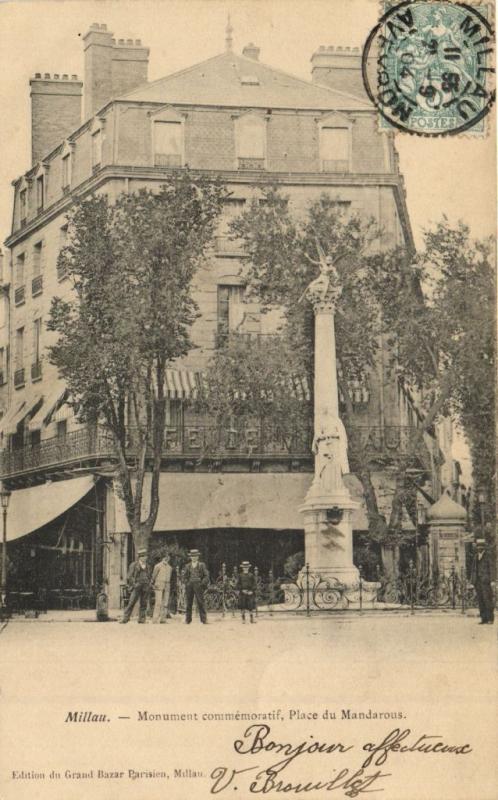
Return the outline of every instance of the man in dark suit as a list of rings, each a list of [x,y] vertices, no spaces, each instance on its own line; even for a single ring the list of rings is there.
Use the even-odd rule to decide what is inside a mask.
[[[185,582],[186,600],[186,623],[190,624],[192,620],[192,612],[194,596],[196,600],[199,611],[200,619],[203,624],[207,624],[207,616],[204,601],[204,593],[209,583],[209,574],[206,565],[200,561],[200,554],[199,550],[194,549],[189,552],[190,561],[185,568],[183,577]]]
[[[481,620],[480,624],[493,624],[494,620],[494,605],[492,583],[491,559],[484,539],[476,539],[476,553],[473,564],[471,580],[476,590]]]
[[[137,560],[132,562],[129,567],[127,579],[128,585],[131,590],[130,598],[124,611],[123,618],[119,621],[124,624],[128,622],[135,606],[139,601],[139,623],[145,623],[148,598],[150,589],[150,577],[146,562],[146,550],[139,550]]]

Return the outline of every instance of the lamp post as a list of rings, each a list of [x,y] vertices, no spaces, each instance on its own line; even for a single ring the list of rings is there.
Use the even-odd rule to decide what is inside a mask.
[[[7,579],[7,512],[11,493],[2,482],[0,490],[0,500],[3,512],[3,524],[2,547],[2,561],[1,584],[1,600],[2,610],[6,609]]]

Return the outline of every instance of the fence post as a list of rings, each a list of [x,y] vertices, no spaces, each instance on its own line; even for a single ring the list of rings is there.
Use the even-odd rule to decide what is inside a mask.
[[[362,564],[359,567],[359,606],[360,614],[362,614],[362,604],[363,596],[362,598],[363,590],[362,588],[363,586]]]
[[[222,617],[225,617],[226,607],[226,599],[225,595],[226,589],[226,564],[222,563],[221,569],[222,585]]]
[[[409,577],[410,595],[410,600],[411,614],[413,615],[415,611],[414,582],[414,570],[415,572],[413,560],[410,560],[409,565],[409,569],[408,573]]]
[[[456,576],[455,565],[453,561],[451,568],[450,574],[451,588],[451,601],[453,611],[456,607],[456,584],[455,586]]]
[[[269,598],[269,613],[272,617],[273,613],[274,587],[274,582],[273,571],[271,568],[268,575],[269,583],[269,591],[270,589]]]
[[[307,563],[306,566],[306,616],[309,617],[310,615],[310,608],[309,587],[309,578],[310,572],[309,563]]]

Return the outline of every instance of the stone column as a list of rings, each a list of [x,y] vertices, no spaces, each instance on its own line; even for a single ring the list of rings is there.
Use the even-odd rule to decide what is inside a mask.
[[[323,586],[325,591],[340,583],[347,591],[357,587],[359,577],[357,568],[353,565],[352,538],[352,523],[353,511],[358,505],[351,497],[342,475],[349,472],[346,431],[339,417],[334,315],[338,291],[328,288],[325,297],[307,296],[313,304],[315,319],[314,439],[313,446],[315,457],[315,477],[301,509],[304,516],[305,540],[305,555],[314,587]]]

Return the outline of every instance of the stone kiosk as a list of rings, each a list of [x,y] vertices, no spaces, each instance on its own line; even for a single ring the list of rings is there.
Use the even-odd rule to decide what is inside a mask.
[[[314,433],[313,450],[315,457],[315,470],[314,479],[300,510],[304,517],[306,566],[301,572],[295,586],[289,584],[283,587],[286,594],[286,604],[297,606],[299,596],[301,600],[308,587],[309,604],[314,608],[353,608],[359,606],[360,598],[359,572],[353,563],[352,530],[353,512],[359,505],[352,497],[342,477],[349,472],[346,431],[339,416],[334,316],[337,301],[341,293],[337,272],[332,259],[325,256],[318,242],[320,275],[308,287],[302,297],[312,303],[315,317],[314,392]],[[379,583],[361,582],[362,603],[373,604]]]
[[[449,575],[453,567],[458,570],[465,566],[465,542],[471,539],[466,533],[467,514],[466,509],[455,501],[447,494],[443,494],[436,503],[431,506],[428,512],[428,521],[430,533],[430,566],[432,574]]]

